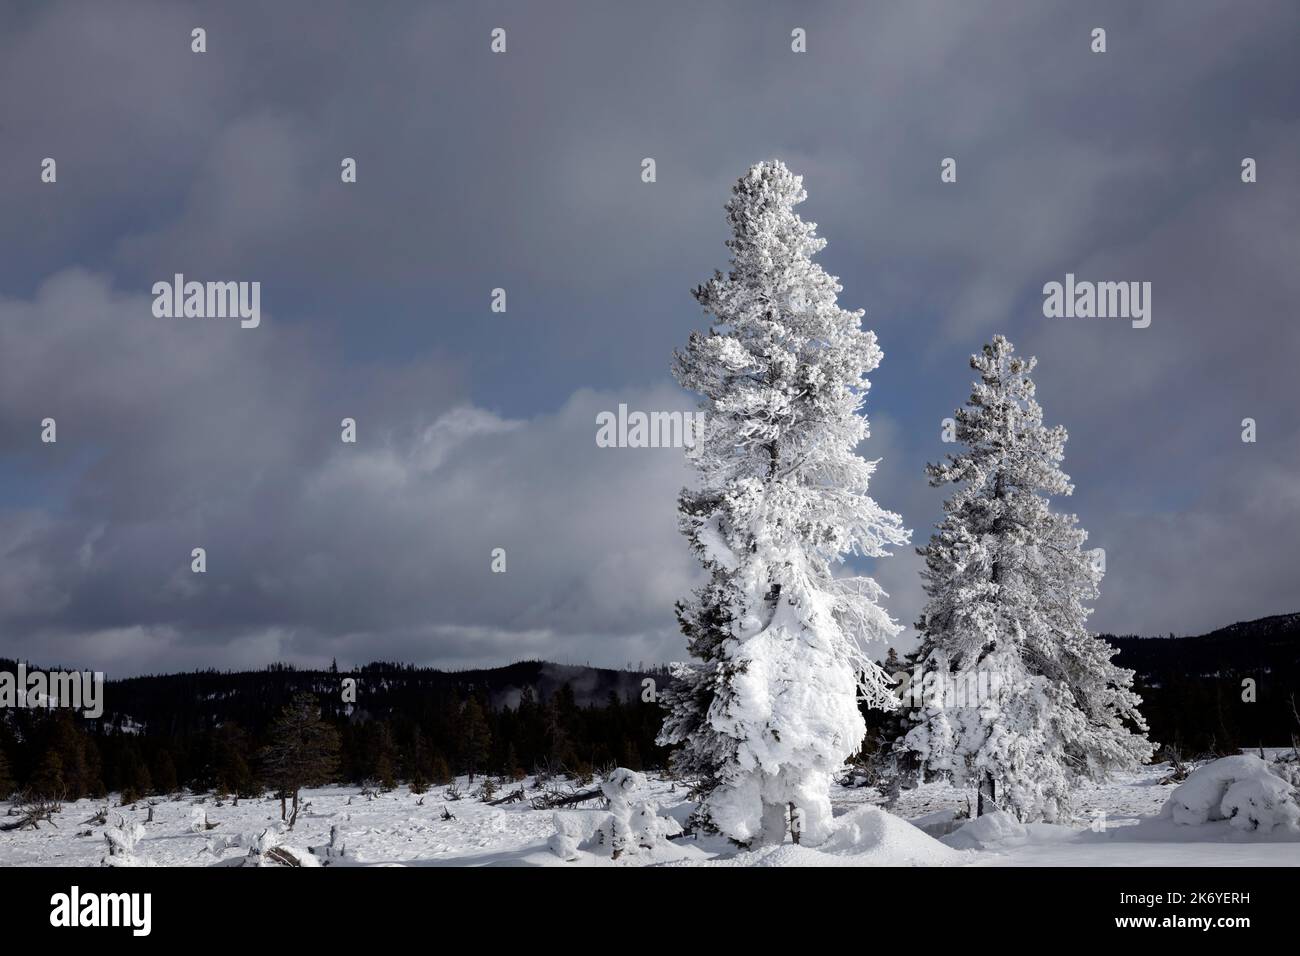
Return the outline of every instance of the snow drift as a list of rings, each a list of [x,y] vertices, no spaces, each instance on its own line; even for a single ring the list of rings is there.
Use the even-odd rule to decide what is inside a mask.
[[[1161,811],[1161,818],[1187,825],[1201,825],[1211,821],[1228,820],[1232,826],[1247,832],[1269,832],[1275,828],[1300,830],[1300,810],[1295,787],[1282,776],[1283,771],[1256,756],[1243,754],[1215,760],[1197,769],[1175,789]]]
[[[997,811],[971,820],[943,838],[943,843],[956,849],[967,849],[984,850],[1023,845],[1029,840],[1030,833],[1028,827],[1020,823],[1011,815],[1003,811]]]
[[[827,839],[816,848],[788,843],[778,847],[769,847],[710,860],[700,865],[715,866],[921,866],[951,865],[969,862],[968,855],[945,845],[906,821],[875,806],[863,806],[835,819],[833,828]]]

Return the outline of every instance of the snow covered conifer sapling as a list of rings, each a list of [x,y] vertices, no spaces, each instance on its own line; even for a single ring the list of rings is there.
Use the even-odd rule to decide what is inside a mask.
[[[979,376],[966,407],[956,412],[956,439],[966,450],[926,469],[933,487],[956,486],[944,507],[945,515],[924,550],[924,586],[929,599],[917,628],[923,633],[918,659],[927,687],[904,743],[930,772],[949,774],[957,785],[978,788],[980,813],[1002,808],[1024,821],[1067,819],[1072,813],[1071,790],[1081,777],[1100,782],[1113,770],[1128,769],[1149,758],[1153,750],[1131,686],[1133,673],[1110,662],[1115,650],[1087,631],[1088,602],[1097,596],[1102,571],[1083,548],[1087,536],[1074,515],[1053,513],[1048,496],[1069,495],[1074,489],[1060,467],[1068,434],[1063,427],[1046,428],[1031,376],[1036,360],[1018,357],[1007,338],[998,336],[970,361]]]
[[[728,207],[730,268],[694,291],[712,321],[708,334],[693,333],[673,365],[678,383],[703,395],[704,428],[691,455],[700,487],[682,491],[679,501],[680,526],[709,577],[690,599],[678,604],[678,619],[697,664],[675,666],[675,686],[663,695],[668,711],[660,741],[680,748],[673,757],[677,771],[698,781],[699,805],[694,822],[743,844],[783,841],[787,833],[811,845],[824,840],[831,827],[830,778],[861,745],[865,731],[858,697],[877,707],[895,705],[886,675],[864,652],[863,641],[890,637],[901,629],[879,604],[885,592],[869,577],[834,576],[833,569],[848,553],[877,557],[910,539],[898,516],[879,507],[866,492],[875,464],[855,454],[869,430],[861,410],[869,385],[865,377],[882,359],[874,333],[861,327],[862,312],[838,307],[839,282],[811,259],[826,243],[793,210],[806,196],[800,179],[778,161],[755,164],[735,185]]]

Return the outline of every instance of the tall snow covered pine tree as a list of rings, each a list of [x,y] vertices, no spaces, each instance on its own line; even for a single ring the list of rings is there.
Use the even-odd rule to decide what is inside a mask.
[[[674,374],[682,386],[702,394],[705,425],[692,454],[700,485],[679,498],[680,526],[709,577],[690,600],[678,604],[678,619],[697,664],[677,664],[661,743],[681,746],[674,758],[677,770],[700,781],[696,822],[742,844],[782,842],[787,834],[810,845],[822,842],[831,830],[829,787],[832,774],[861,746],[865,731],[857,700],[879,707],[895,704],[886,674],[864,653],[862,641],[887,638],[901,629],[878,603],[885,593],[870,577],[835,576],[832,569],[849,553],[879,557],[910,539],[898,516],[880,508],[866,493],[875,465],[854,453],[869,431],[861,410],[869,385],[865,377],[882,359],[873,332],[861,328],[862,313],[837,306],[838,282],[811,259],[826,243],[793,210],[806,196],[801,180],[778,161],[756,164],[737,182],[728,205],[730,268],[694,291],[712,322],[708,334],[694,333],[675,359]]]
[[[945,516],[924,550],[927,603],[918,628],[922,633],[919,661],[924,680],[911,685],[922,698],[904,742],[930,772],[949,774],[957,785],[977,787],[981,814],[999,807],[1026,821],[1068,819],[1073,813],[1071,791],[1081,777],[1100,782],[1111,771],[1143,763],[1152,753],[1129,671],[1112,664],[1113,649],[1085,628],[1102,574],[1092,554],[1082,549],[1087,537],[1074,515],[1053,513],[1048,496],[1072,494],[1073,487],[1060,467],[1068,434],[1063,427],[1045,428],[1031,375],[1037,360],[1019,358],[1007,338],[998,335],[970,363],[979,374],[966,408],[956,411],[955,438],[966,450],[926,469],[933,487],[958,486],[944,506]]]

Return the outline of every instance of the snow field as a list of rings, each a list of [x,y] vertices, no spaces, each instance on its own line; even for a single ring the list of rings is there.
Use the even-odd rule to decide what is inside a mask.
[[[690,865],[729,866],[961,866],[1300,865],[1300,831],[1284,826],[1247,830],[1224,818],[1190,826],[1161,815],[1161,809],[1180,788],[1159,782],[1170,770],[1163,763],[1120,776],[1108,784],[1082,788],[1077,797],[1084,814],[1074,825],[1021,824],[999,814],[960,824],[954,815],[964,813],[973,794],[938,782],[903,792],[891,808],[876,790],[833,787],[834,826],[828,840],[817,848],[786,843],[743,852],[719,837],[659,839],[652,848],[612,859],[607,845],[591,841],[611,813],[596,800],[568,810],[535,809],[526,801],[493,807],[472,798],[446,800],[443,787],[432,788],[421,801],[405,787],[369,799],[356,787],[328,787],[303,792],[304,807],[294,831],[280,836],[279,843],[298,852],[328,845],[333,827],[346,853],[331,866],[589,866]],[[138,866],[238,866],[261,834],[279,824],[279,801],[268,798],[218,802],[209,794],[155,802],[153,823],[146,824],[148,803],[119,808],[109,802],[109,825],[81,824],[105,805],[105,801],[82,800],[64,807],[55,827],[0,833],[0,865],[97,866],[107,854],[105,835],[121,815],[129,828],[144,830],[132,848]],[[656,804],[665,824],[684,824],[692,807],[685,786],[651,775],[637,775],[627,792],[628,821],[641,803]],[[552,850],[558,818],[574,840],[565,860]],[[1203,787],[1192,774],[1181,793],[1186,802]],[[204,813],[215,829],[195,831],[195,818]],[[535,778],[522,781],[530,798],[538,793]],[[462,777],[459,788],[468,794],[476,787]],[[444,806],[456,818],[442,820]],[[1222,768],[1204,776],[1223,777]]]

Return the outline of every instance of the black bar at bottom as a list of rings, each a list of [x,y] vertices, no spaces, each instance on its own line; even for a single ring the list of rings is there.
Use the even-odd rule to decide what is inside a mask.
[[[765,934],[785,919],[835,936],[866,920],[873,941],[958,943],[992,924],[1018,932],[1051,931],[1071,940],[1097,937],[1181,941],[1194,934],[1227,943],[1254,934],[1294,930],[1296,869],[1132,868],[1117,869],[897,868],[807,870],[615,867],[534,869],[348,868],[328,869],[142,868],[138,869],[0,868],[0,919],[9,944],[35,939],[91,941],[96,936],[133,946],[220,938],[267,943],[323,937],[330,943],[395,941],[403,934],[474,924],[490,936],[513,925],[521,941],[537,933],[590,936],[592,930],[677,934],[691,930]],[[85,926],[87,922],[117,922],[117,926]]]

